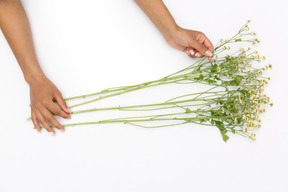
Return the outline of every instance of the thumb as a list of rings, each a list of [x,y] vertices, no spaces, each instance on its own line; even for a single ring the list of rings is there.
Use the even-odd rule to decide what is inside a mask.
[[[56,92],[54,95],[54,97],[61,109],[67,113],[71,113],[71,111],[67,106],[66,102],[64,100],[61,93],[60,92]]]
[[[190,45],[189,46],[194,48],[202,54],[208,57],[211,57],[212,55],[212,54],[204,45],[199,43],[200,42],[195,41]]]

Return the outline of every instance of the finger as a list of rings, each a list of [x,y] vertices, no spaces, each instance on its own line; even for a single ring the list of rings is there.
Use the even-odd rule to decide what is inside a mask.
[[[35,113],[37,117],[37,118],[42,125],[50,134],[54,136],[55,135],[55,131],[51,128],[44,118],[40,111],[36,110],[35,109]]]
[[[199,52],[196,52],[195,55],[195,57],[200,58],[204,57],[204,55]],[[211,61],[213,56],[212,57],[208,57],[208,60]]]
[[[214,47],[210,40],[204,35],[204,37],[200,40],[203,41],[199,43],[204,44],[205,47],[209,49],[208,50],[211,52],[213,52],[214,48]]]
[[[36,128],[39,133],[41,130],[41,129],[38,122],[36,115],[34,111],[35,110],[31,108],[31,118],[35,128]]]
[[[192,58],[196,58],[195,57],[199,58],[205,56],[196,50],[190,47],[188,47],[186,48],[185,49],[186,54]]]
[[[187,46],[184,50],[184,51],[189,57],[194,58],[195,58],[195,51],[196,53],[195,49],[188,47]]]
[[[195,57],[200,58],[204,57],[204,55],[197,51],[196,50]]]
[[[70,115],[69,115],[60,109],[56,104],[51,101],[52,102],[49,102],[46,106],[50,112],[54,113],[56,115],[67,119],[71,119]]]
[[[214,49],[214,47],[210,40],[205,36],[205,39],[203,43],[205,47],[207,47],[210,52],[212,53]],[[211,56],[209,56],[208,59],[210,62],[212,59],[213,55]]]
[[[197,41],[195,41],[190,45],[189,46],[194,48],[200,53],[203,55],[210,57],[212,56],[212,53],[207,49],[209,48],[207,48],[202,44]],[[198,56],[200,57],[199,53],[197,56],[196,54],[196,58]]]
[[[67,106],[66,102],[65,102],[61,93],[60,92],[56,92],[54,95],[54,97],[58,104],[61,108],[61,109],[67,113],[71,113],[71,111]]]
[[[52,114],[48,109],[43,107],[40,112],[41,112],[41,113],[46,120],[46,121],[50,123],[55,127],[61,131],[64,132],[65,130],[63,126],[56,120]]]
[[[209,40],[205,34],[201,34],[198,39],[197,39],[199,43],[204,45],[209,51],[208,50],[208,54],[212,53],[214,49],[214,47],[210,40]],[[208,60],[211,61],[213,56],[213,54],[210,55],[212,56],[208,56]]]

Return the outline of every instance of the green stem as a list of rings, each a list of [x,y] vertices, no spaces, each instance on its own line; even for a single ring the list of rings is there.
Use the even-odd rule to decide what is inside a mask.
[[[183,118],[164,118],[150,119],[152,118],[146,119],[120,119],[119,117],[119,120],[115,119],[116,120],[112,119],[105,120],[93,122],[73,123],[71,124],[64,124],[61,126],[65,127],[72,126],[85,125],[98,124],[115,123],[124,123],[139,122],[143,122],[160,121],[180,121],[195,120],[206,119],[219,118],[219,116],[211,116],[207,117],[201,117]],[[224,115],[222,118],[226,118]],[[54,128],[56,127],[52,126],[50,127]],[[41,127],[39,128],[43,128],[45,127]],[[35,127],[34,129],[36,129]]]

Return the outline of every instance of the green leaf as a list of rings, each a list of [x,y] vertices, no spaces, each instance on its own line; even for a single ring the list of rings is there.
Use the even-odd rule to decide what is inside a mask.
[[[192,122],[191,118],[188,118],[184,120],[187,122]]]
[[[220,130],[223,140],[226,142],[229,138],[226,134],[228,132],[224,127],[223,125],[220,129],[218,126],[217,126]],[[221,123],[223,124],[222,121]]]
[[[204,82],[205,80],[208,84],[217,83],[217,81],[209,79],[205,79]]]
[[[218,80],[222,80],[220,78],[215,76],[214,79]]]
[[[221,131],[221,135],[222,133],[223,135],[227,133],[228,132],[224,127]]]
[[[189,108],[185,108],[186,113],[191,113],[192,112]]]
[[[211,123],[213,126],[215,123],[215,122],[212,118]]]
[[[203,74],[200,74],[199,79],[202,80],[203,80],[204,77]]]
[[[217,128],[219,128],[220,131],[223,131],[225,129],[223,123],[224,122],[218,121],[215,120],[215,124]]]
[[[226,135],[222,135],[224,141],[227,142],[227,140],[230,138]]]

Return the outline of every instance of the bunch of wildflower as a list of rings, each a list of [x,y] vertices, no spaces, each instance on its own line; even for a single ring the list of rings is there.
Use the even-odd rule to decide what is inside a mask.
[[[109,119],[93,122],[67,124],[62,126],[69,126],[91,124],[116,123],[120,122],[142,127],[149,128],[163,127],[189,123],[199,124],[209,126],[216,126],[220,131],[225,142],[228,138],[227,132],[235,133],[249,138],[255,141],[255,130],[261,127],[260,113],[265,112],[265,106],[269,105],[274,106],[264,92],[264,88],[271,78],[263,76],[265,71],[272,68],[272,65],[262,65],[266,57],[258,55],[258,51],[251,50],[253,48],[240,49],[231,54],[231,45],[237,43],[245,42],[251,45],[259,43],[255,33],[249,31],[248,21],[234,36],[226,40],[220,40],[214,51],[214,58],[211,62],[204,58],[181,70],[160,79],[135,85],[125,86],[106,89],[102,91],[90,94],[73,97],[65,99],[66,101],[81,98],[88,100],[69,107],[72,108],[84,105],[107,98],[142,89],[161,85],[176,84],[180,86],[185,83],[198,83],[212,86],[208,90],[198,93],[193,93],[176,97],[162,103],[157,103],[142,105],[136,105],[100,108],[92,108],[84,110],[71,112],[74,114],[85,113],[94,111],[113,110],[138,111],[148,111],[148,114],[144,116],[139,116]],[[164,122],[165,124],[154,126],[147,126],[142,123],[155,121]],[[150,114],[151,111],[159,111],[163,113],[155,115]],[[163,112],[172,109],[180,110],[180,112]],[[89,97],[97,97],[92,99]]]

